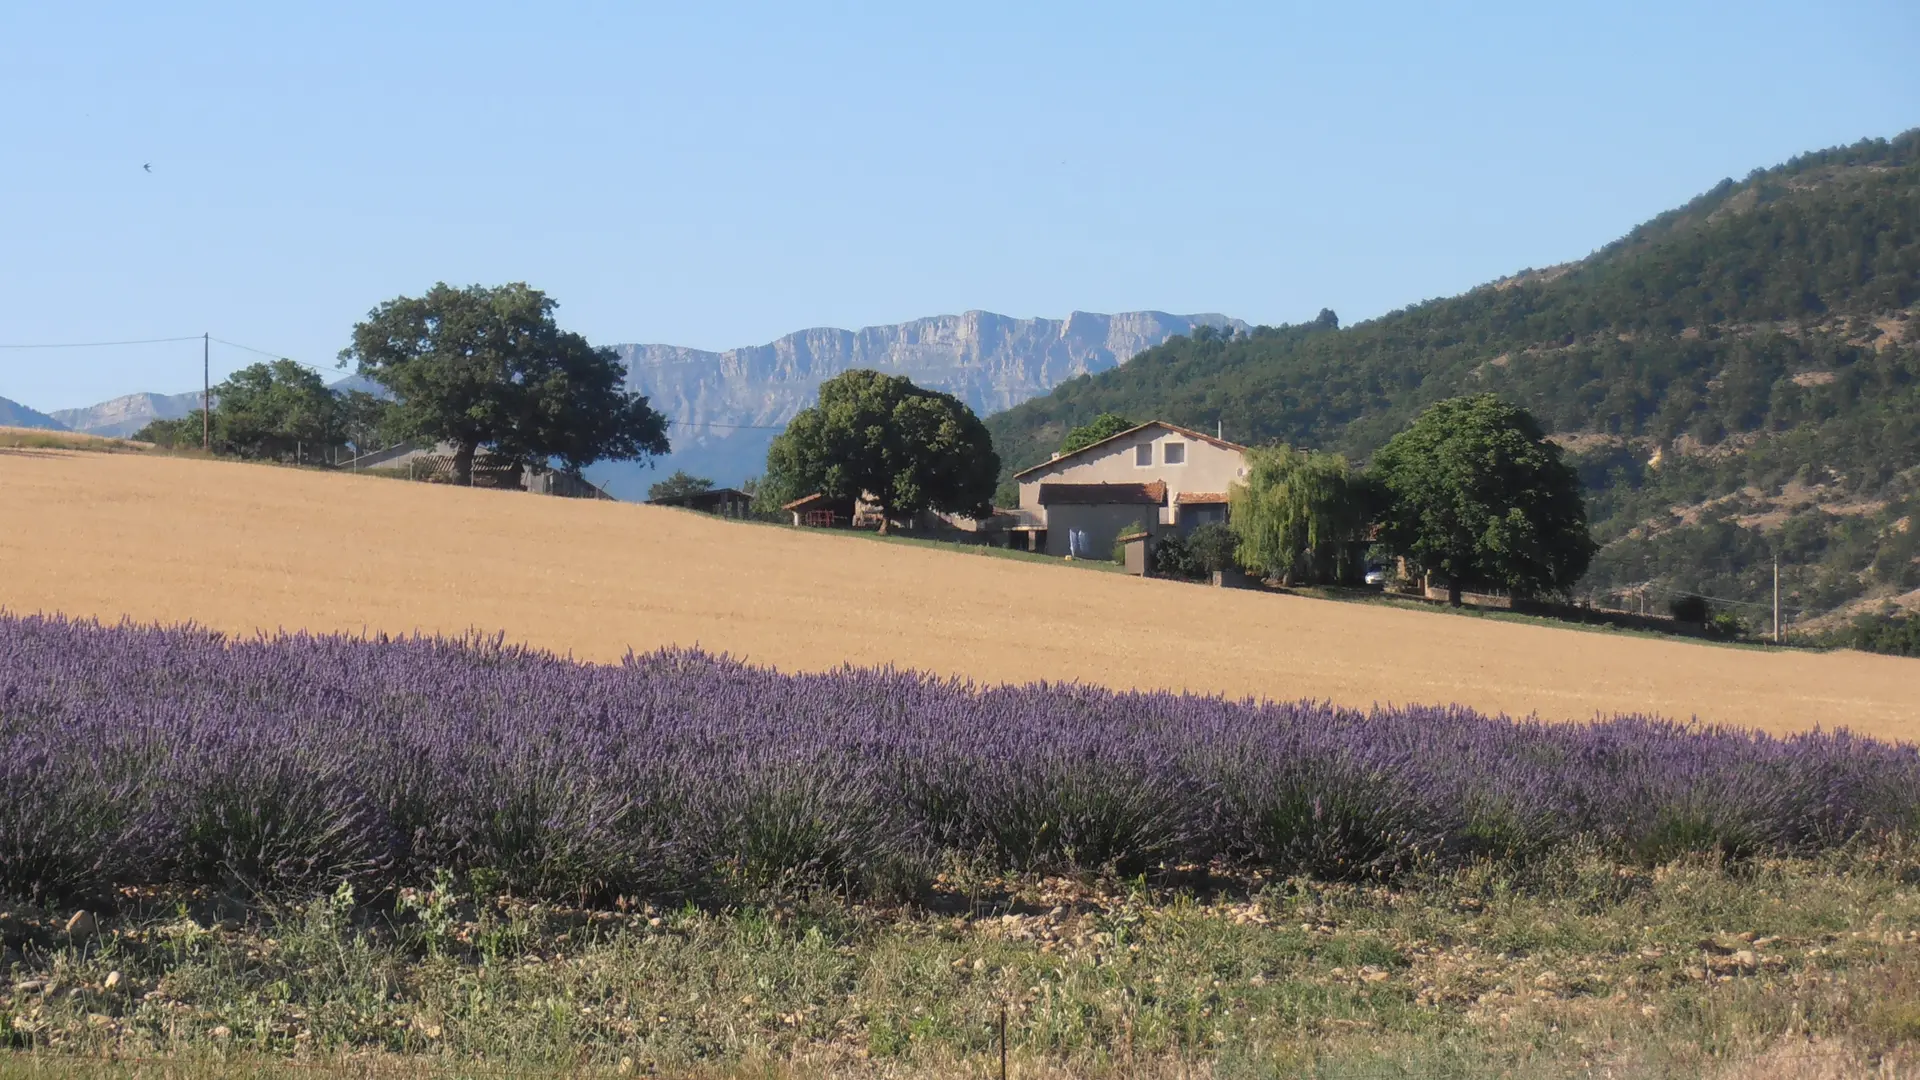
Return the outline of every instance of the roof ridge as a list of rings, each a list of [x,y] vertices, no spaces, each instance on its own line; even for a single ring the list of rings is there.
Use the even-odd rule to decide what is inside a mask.
[[[1156,419],[1139,424],[1070,452],[1056,455],[1048,460],[1014,473],[1012,478],[1016,479],[1068,459],[1081,455],[1115,440],[1131,435],[1150,427],[1160,427],[1221,448],[1236,452],[1245,453],[1248,447],[1165,421]]]

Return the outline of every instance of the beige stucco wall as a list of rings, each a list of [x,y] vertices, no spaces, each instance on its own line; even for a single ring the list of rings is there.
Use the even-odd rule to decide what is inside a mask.
[[[1161,509],[1157,524],[1173,522],[1173,499],[1178,492],[1225,492],[1246,473],[1244,454],[1161,428],[1151,427],[1074,456],[1056,461],[1020,478],[1020,507],[1048,513],[1049,549],[1053,547],[1052,533],[1057,527],[1051,514],[1066,507],[1042,508],[1039,502],[1040,483],[1135,483],[1166,482],[1169,505]],[[1165,445],[1178,442],[1186,447],[1185,464],[1166,465]],[[1152,466],[1135,465],[1136,448],[1143,443],[1152,444]],[[1060,540],[1060,553],[1065,554],[1065,539]]]
[[[1077,529],[1086,531],[1086,545],[1082,555],[1097,559],[1111,559],[1114,542],[1123,530],[1130,530],[1137,524],[1145,524],[1150,531],[1157,530],[1156,507],[1144,505],[1056,505],[1048,509],[1048,525],[1046,551],[1050,555],[1065,556],[1070,553],[1070,531]]]

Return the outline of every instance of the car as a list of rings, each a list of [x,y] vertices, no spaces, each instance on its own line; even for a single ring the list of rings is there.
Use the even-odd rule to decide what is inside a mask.
[[[1370,586],[1383,586],[1387,583],[1389,575],[1387,569],[1380,567],[1369,567],[1364,576],[1364,582]]]

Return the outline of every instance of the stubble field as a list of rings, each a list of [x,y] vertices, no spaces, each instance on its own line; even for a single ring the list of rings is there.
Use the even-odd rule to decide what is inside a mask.
[[[18,615],[40,612],[169,623],[192,621],[226,631],[487,632],[594,661],[680,644],[792,670],[887,664],[990,682],[1070,681],[1348,704],[1457,703],[1492,712],[1566,720],[1635,712],[1784,731],[1842,727],[1888,739],[1920,738],[1920,663],[1854,653],[1775,653],[1200,587],[710,519],[689,513],[159,456],[17,449],[0,452],[0,606]]]

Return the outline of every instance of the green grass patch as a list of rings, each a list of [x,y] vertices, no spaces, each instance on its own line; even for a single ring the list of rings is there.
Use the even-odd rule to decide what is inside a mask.
[[[136,898],[84,940],[65,933],[66,914],[16,906],[0,917],[7,939],[0,1005],[7,1041],[0,1077],[279,1075],[282,1064],[336,1062],[343,1075],[987,1076],[997,1065],[1001,1009],[1017,1075],[1084,1076],[1727,1076],[1786,1047],[1817,1047],[1834,1060],[1920,1064],[1920,860],[1907,851],[1730,867],[1691,862],[1652,871],[1572,856],[1521,872],[1482,867],[1390,889],[1307,882],[1218,881],[1200,892],[1056,879],[979,882],[894,908],[796,899],[757,908],[571,910],[476,894],[444,877],[433,889],[369,899],[340,894],[267,910],[205,896]]]

